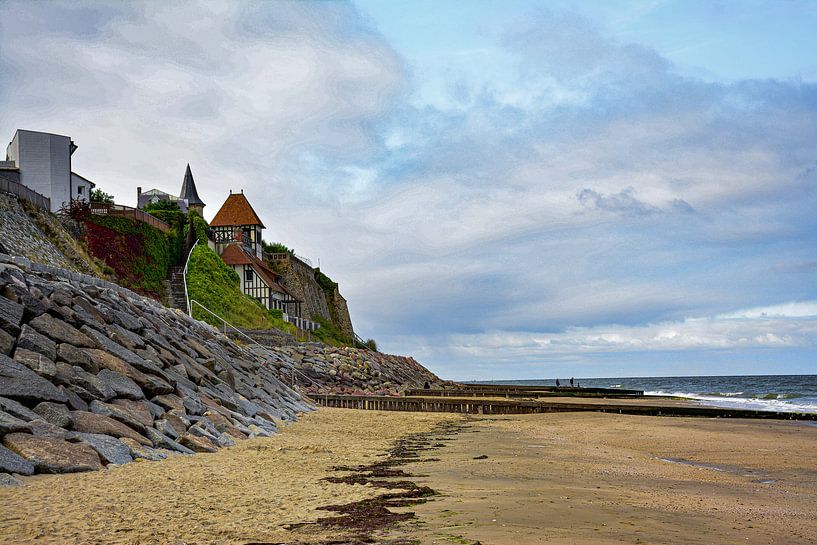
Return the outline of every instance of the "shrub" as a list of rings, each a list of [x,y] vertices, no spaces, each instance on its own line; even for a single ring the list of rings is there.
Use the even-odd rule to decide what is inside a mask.
[[[332,321],[325,318],[319,315],[312,315],[311,320],[320,324],[320,328],[312,332],[312,335],[322,342],[334,346],[354,346],[353,340],[345,336]]]
[[[101,189],[95,188],[90,191],[90,201],[97,202],[113,204],[114,202],[114,198],[112,195],[105,192]]]
[[[293,253],[294,255],[294,250],[290,249],[285,245],[279,242],[268,243],[268,242],[262,240],[262,247],[264,252],[271,253]]]
[[[223,262],[219,256],[204,244],[199,244],[193,251],[189,264],[187,279],[188,293],[191,300],[197,301],[236,327],[250,329],[269,329],[274,328],[293,333],[295,328],[290,324],[284,322],[280,314],[267,309],[258,301],[241,292],[239,275],[230,267]],[[223,323],[196,305],[192,305],[192,316],[220,328]]]

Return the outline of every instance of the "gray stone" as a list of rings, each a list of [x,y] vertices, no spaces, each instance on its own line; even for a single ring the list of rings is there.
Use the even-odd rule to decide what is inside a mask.
[[[48,314],[42,314],[31,321],[30,326],[42,334],[47,336],[56,341],[62,343],[67,343],[76,347],[85,347],[89,348],[93,346],[91,339],[86,335],[67,323]]]
[[[130,453],[130,448],[121,441],[108,435],[87,433],[73,433],[75,438],[88,445],[96,451],[104,463],[120,465],[134,461]]]
[[[167,410],[183,410],[184,408],[183,402],[181,398],[174,394],[170,393],[155,396],[152,400],[155,403],[163,407]]]
[[[67,402],[66,396],[51,383],[24,365],[11,359],[4,355],[0,355],[0,396],[33,401],[48,401]]]
[[[105,382],[96,376],[89,373],[83,370],[79,367],[74,367],[74,374],[71,378],[71,384],[78,386],[90,394],[91,398],[85,398],[78,390],[78,395],[90,403],[94,399],[106,401],[116,396],[116,392]]]
[[[34,473],[35,469],[32,464],[17,454],[11,451],[0,444],[0,471],[25,475],[30,475]]]
[[[23,305],[15,303],[4,297],[0,296],[0,329],[8,332],[12,335],[16,335],[20,330],[20,325],[23,317],[24,309]]]
[[[157,430],[163,434],[173,439],[177,439],[180,435],[180,432],[176,430],[172,424],[166,419],[163,419],[155,421],[154,425]]]
[[[20,334],[17,341],[17,348],[24,348],[42,354],[52,361],[56,360],[56,343],[52,340],[39,333],[26,324],[22,326]]]
[[[187,454],[193,454],[194,452],[190,449],[176,442],[176,441],[169,437],[152,428],[147,430],[147,436],[153,443],[154,447],[159,448],[163,448]]]
[[[72,424],[72,420],[69,409],[66,405],[50,402],[41,402],[34,408],[34,412],[40,416],[44,420],[56,426],[63,428],[70,428]]]
[[[160,461],[166,459],[167,455],[166,453],[150,447],[141,444],[129,438],[123,438],[121,441],[129,448],[131,456],[135,459],[144,459],[150,461]]]
[[[39,418],[39,416],[35,413],[18,402],[4,397],[0,397],[0,409],[12,416],[27,422]]]
[[[141,322],[135,317],[130,314],[126,313],[117,310],[113,310],[113,317],[116,323],[127,329],[135,332],[139,332],[142,328]]]
[[[154,419],[159,418],[166,413],[164,408],[150,401],[145,400],[145,403],[147,406]]]
[[[1,410],[0,411],[0,435],[20,431],[28,431],[29,429],[27,422]]]
[[[63,428],[55,425],[40,418],[28,422],[28,425],[31,433],[36,436],[41,437],[47,437],[65,439],[69,437],[70,433]]]
[[[57,349],[57,358],[73,366],[78,366],[82,368],[86,371],[95,374],[99,372],[99,366],[92,359],[88,352],[66,343],[61,343]]]
[[[108,369],[103,369],[96,375],[98,379],[104,382],[115,392],[117,396],[135,400],[142,399],[145,397],[140,387],[131,379],[124,375]]]
[[[64,393],[67,399],[67,403],[72,410],[88,411],[88,405],[78,394],[68,387],[62,385],[57,388]],[[86,392],[89,397],[90,394]]]
[[[144,348],[145,344],[144,340],[138,335],[116,324],[111,324],[106,327],[105,330],[110,339],[128,349],[135,352]]]
[[[190,433],[186,433],[180,438],[179,443],[193,451],[202,453],[206,452],[210,453],[217,452],[218,448],[214,442],[207,437],[199,436]]]
[[[8,333],[4,330],[0,328],[0,354],[9,355],[15,347],[16,338]]]
[[[107,416],[90,412],[76,411],[72,411],[72,417],[74,421],[74,430],[81,432],[105,434],[120,438],[130,438],[142,444],[147,445],[153,444],[149,440],[125,424]]]
[[[106,351],[114,355],[128,363],[140,371],[159,375],[163,375],[161,368],[156,364],[142,358],[130,350],[107,338],[104,334],[83,325],[82,332],[91,338],[99,349]]]
[[[22,482],[13,476],[7,473],[0,473],[0,486],[21,486]]]
[[[56,364],[50,359],[40,353],[29,350],[18,346],[14,353],[14,360],[23,364],[33,371],[42,376],[50,379],[54,378],[57,372]]]
[[[225,432],[219,435],[216,439],[216,442],[218,446],[223,448],[228,447],[234,446],[236,443],[235,439],[230,435]]]
[[[153,396],[171,393],[174,391],[174,387],[163,379],[153,375],[146,375],[146,380],[142,385],[143,391],[149,396]]]
[[[2,441],[7,448],[33,464],[37,472],[50,473],[62,473],[99,470],[102,466],[96,452],[88,446],[69,442],[62,439],[47,437],[36,437],[30,434],[14,433],[5,436]]]

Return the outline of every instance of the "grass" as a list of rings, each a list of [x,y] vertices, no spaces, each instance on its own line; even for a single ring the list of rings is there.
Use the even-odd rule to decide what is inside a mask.
[[[188,292],[191,300],[195,300],[237,327],[248,329],[278,329],[293,334],[295,329],[293,325],[283,321],[279,313],[272,312],[263,307],[258,301],[242,293],[240,289],[240,279],[237,273],[223,262],[220,257],[205,245],[199,244],[193,251],[190,261],[187,278]],[[194,304],[192,311],[193,317],[219,327],[223,324],[220,321]]]

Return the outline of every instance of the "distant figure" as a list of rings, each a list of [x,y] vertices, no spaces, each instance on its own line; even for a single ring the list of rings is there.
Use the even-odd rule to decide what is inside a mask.
[[[556,382],[556,386],[557,388],[560,387],[560,381],[557,377]]]
[[[574,385],[574,379],[575,378],[571,377],[569,383],[570,381],[570,386],[573,387]]]
[[[426,390],[428,390],[430,389],[430,385],[428,381],[426,381],[423,388]]]

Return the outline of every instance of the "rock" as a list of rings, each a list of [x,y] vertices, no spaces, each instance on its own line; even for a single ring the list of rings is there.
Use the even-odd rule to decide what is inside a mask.
[[[32,410],[41,417],[45,421],[62,428],[70,428],[73,422],[71,417],[69,408],[65,405],[51,402],[41,402]]]
[[[144,402],[154,419],[159,418],[166,413],[164,408],[150,401],[146,400]]]
[[[37,472],[52,473],[65,473],[97,470],[102,467],[99,457],[93,449],[85,445],[69,442],[62,439],[46,437],[36,437],[30,434],[14,433],[5,436],[2,441],[7,448],[33,464]]]
[[[0,397],[0,409],[10,415],[25,421],[27,422],[39,418],[39,416],[35,413],[18,402],[4,397]]]
[[[104,381],[97,377],[83,370],[79,367],[73,367],[74,373],[70,380],[72,385],[76,385],[88,393],[92,397],[88,398],[83,396],[81,391],[77,391],[78,395],[86,401],[99,400],[106,401],[116,396],[116,392]]]
[[[154,425],[157,430],[161,433],[175,440],[181,435],[167,419],[163,419],[155,421]]]
[[[0,355],[0,396],[33,401],[48,401],[67,402],[66,396],[51,383],[24,365],[11,359],[4,355]]]
[[[144,394],[139,386],[131,379],[124,375],[109,369],[103,369],[95,376],[105,383],[115,392],[116,396],[136,400],[144,398]]]
[[[118,324],[127,329],[135,332],[139,332],[142,328],[141,322],[136,318],[129,314],[117,310],[113,310],[113,315],[114,319]]]
[[[55,425],[40,418],[28,422],[28,424],[30,431],[34,436],[67,439],[71,433],[61,427]]]
[[[0,446],[0,471],[25,475],[32,475],[35,470],[34,465],[23,458],[14,452],[1,445]]]
[[[154,447],[166,449],[186,454],[193,454],[194,452],[190,449],[178,443],[171,438],[166,436],[155,429],[149,428],[147,431],[148,438],[153,442]]]
[[[149,396],[153,396],[172,393],[176,388],[164,380],[154,375],[146,375],[146,381],[141,386],[144,392]]]
[[[24,309],[23,305],[12,302],[4,297],[0,296],[0,329],[7,332],[12,335],[17,335],[20,330],[20,325],[23,317]]]
[[[152,398],[152,401],[168,410],[172,410],[174,409],[183,411],[184,407],[183,402],[181,398],[173,394],[168,394],[158,395]]]
[[[99,366],[91,358],[87,351],[75,347],[69,344],[64,343],[57,346],[57,359],[68,363],[73,366],[78,366],[82,368],[86,371],[95,374],[99,372]]]
[[[186,433],[179,439],[179,443],[195,452],[208,452],[210,453],[217,452],[218,448],[209,438]]]
[[[128,377],[139,385],[146,383],[148,379],[146,375],[135,368],[120,358],[103,350],[94,349],[84,351],[92,362],[95,365],[100,369],[108,369]]]
[[[150,461],[160,461],[167,458],[167,454],[163,452],[141,444],[129,438],[124,438],[120,440],[129,448],[131,456],[135,459],[144,459]]]
[[[134,461],[130,453],[130,448],[121,441],[108,435],[87,433],[74,433],[74,438],[78,439],[83,443],[88,445],[96,451],[104,463],[120,465]]]
[[[55,341],[62,343],[67,343],[76,347],[85,347],[89,348],[93,346],[91,339],[86,335],[70,325],[63,321],[53,317],[48,314],[42,314],[31,321],[30,326],[42,334],[49,337]]]
[[[140,371],[159,375],[163,374],[161,368],[156,364],[142,358],[130,350],[109,339],[102,333],[86,326],[83,326],[81,331],[91,338],[99,349],[110,353],[123,360]]]
[[[9,433],[21,431],[28,431],[29,427],[26,421],[20,419],[0,410],[0,436]]]
[[[56,363],[40,353],[29,350],[18,346],[14,353],[14,360],[26,365],[30,369],[40,375],[49,379],[55,377],[57,370]]]
[[[8,333],[4,330],[0,328],[0,354],[9,355],[15,347],[16,338]]]
[[[74,391],[61,385],[57,388],[66,395],[68,404],[71,409],[74,410],[88,411],[89,408],[87,403]]]
[[[18,337],[17,344],[18,349],[24,348],[43,355],[53,362],[56,358],[56,343],[52,340],[39,333],[26,324],[22,326],[20,334]]]
[[[11,475],[7,473],[0,473],[0,486],[21,486],[22,482]]]
[[[223,448],[227,447],[234,446],[236,443],[235,439],[226,432],[222,433],[217,437],[216,442],[219,446]]]
[[[167,421],[179,434],[184,433],[191,424],[190,420],[184,415],[183,411],[178,411],[173,410],[168,412],[163,415],[163,419]]]
[[[126,425],[110,417],[90,412],[78,411],[72,411],[71,415],[74,421],[74,430],[79,432],[105,434],[120,438],[130,438],[144,445],[148,445],[152,444],[149,440]]]

